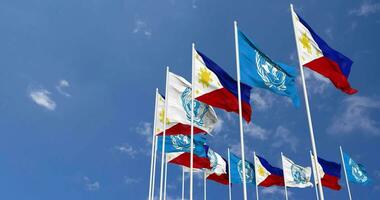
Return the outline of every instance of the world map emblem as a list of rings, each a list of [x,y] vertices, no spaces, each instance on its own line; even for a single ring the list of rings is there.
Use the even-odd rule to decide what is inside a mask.
[[[287,88],[285,84],[286,74],[275,67],[272,63],[268,61],[268,59],[260,54],[260,52],[256,51],[256,55],[255,60],[256,60],[257,72],[258,74],[264,82],[266,86],[270,88],[274,88],[280,91],[285,91],[286,89]]]
[[[249,183],[253,182],[254,178],[254,171],[249,164],[250,163],[244,162],[245,163],[246,175],[246,181]],[[241,178],[242,181],[243,179],[243,163],[241,159],[237,164],[237,166],[240,178]]]
[[[190,151],[190,148],[191,142],[189,137],[181,134],[177,135],[170,135],[171,142],[173,146],[176,150],[183,151]]]
[[[206,114],[209,110],[209,108],[207,105],[196,100],[194,100],[194,124],[195,124],[201,127],[204,126],[205,122],[204,123],[204,118]],[[181,99],[182,105],[186,113],[187,120],[191,122],[191,88],[187,87],[182,93],[181,95]]]
[[[360,183],[364,183],[368,181],[368,178],[367,173],[362,165],[358,164],[350,158],[349,163],[349,164],[351,167],[351,172],[356,181]]]
[[[291,172],[293,179],[296,184],[305,184],[309,182],[308,177],[307,177],[305,169],[297,165],[293,164],[292,164],[291,168]]]

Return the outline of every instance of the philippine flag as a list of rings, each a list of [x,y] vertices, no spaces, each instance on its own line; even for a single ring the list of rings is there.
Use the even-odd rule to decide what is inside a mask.
[[[337,88],[348,94],[354,94],[358,91],[351,87],[348,79],[353,61],[339,52],[333,49],[313,31],[313,29],[298,15],[292,10],[293,22],[297,45],[299,50],[300,62],[302,65],[307,67],[331,80],[331,81],[335,86]]]
[[[237,82],[230,76],[219,66],[214,62],[199,51],[194,50],[194,59],[195,81],[194,79],[195,97],[196,99],[207,104],[218,108],[223,109],[229,112],[234,112],[239,113],[238,100]],[[244,118],[249,123],[251,119],[251,114],[252,110],[250,104],[250,90],[251,88],[243,83],[241,83],[241,90],[242,114]]]
[[[267,161],[263,158],[256,155],[254,159],[255,164],[256,184],[259,186],[268,187],[276,185],[277,186],[284,186],[284,181],[283,170],[279,168],[274,167]]]
[[[339,184],[339,180],[341,176],[340,172],[341,170],[341,165],[337,163],[329,161],[327,161],[323,159],[318,157],[318,169],[321,180],[322,186],[335,190],[340,190],[341,188],[341,186]]]
[[[190,168],[190,159],[191,153],[187,152],[174,152],[170,153],[166,153],[166,161],[169,163],[175,164],[183,166]],[[193,168],[200,169],[209,169],[211,168],[209,159],[206,157],[202,157],[195,154],[193,156]]]

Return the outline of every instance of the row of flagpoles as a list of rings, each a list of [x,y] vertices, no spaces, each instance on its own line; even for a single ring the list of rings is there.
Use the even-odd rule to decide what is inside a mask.
[[[189,189],[190,200],[193,200],[193,180],[194,164],[198,165],[199,160],[205,161],[204,157],[208,158],[211,168],[204,170],[204,180],[222,176],[219,170],[225,171],[224,178],[228,179],[229,189],[231,184],[230,159],[230,153],[228,153],[228,172],[224,169],[217,169],[221,166],[211,166],[215,162],[225,160],[206,146],[202,151],[203,146],[197,150],[198,143],[194,144],[199,138],[195,134],[211,132],[217,121],[216,113],[211,106],[238,113],[239,117],[240,142],[241,146],[241,160],[246,162],[244,147],[243,118],[250,123],[251,109],[249,102],[250,87],[258,87],[267,89],[277,94],[290,97],[295,105],[299,105],[299,101],[295,82],[296,74],[294,68],[273,61],[263,53],[238,29],[236,20],[234,26],[234,33],[237,76],[236,81],[232,78],[210,59],[195,49],[195,44],[192,45],[192,70],[191,83],[169,71],[169,66],[166,70],[166,81],[164,98],[156,89],[155,111],[152,142],[149,193],[149,199],[153,200],[155,196],[156,157],[159,144],[161,153],[159,200],[166,200],[167,163],[171,162],[189,167],[190,184]],[[304,66],[328,78],[339,89],[348,94],[353,94],[358,92],[349,85],[348,78],[352,64],[351,60],[330,47],[315,33],[307,23],[294,12],[292,4],[290,5],[297,50],[305,104],[310,136],[312,153],[312,166],[319,166],[316,144],[314,137],[312,118],[309,106],[308,94],[303,70]],[[243,199],[247,200],[247,165],[242,163],[240,171],[243,187]],[[322,187],[323,183],[320,170],[314,170],[314,178],[318,184],[318,193],[319,199],[324,200]],[[166,147],[166,138],[171,138],[175,151],[168,154]],[[254,169],[256,188],[256,197],[258,200],[257,185],[258,187],[256,159],[266,161],[254,155],[255,160]],[[190,135],[190,138],[179,137],[179,134]],[[182,186],[182,198],[184,194],[184,186]],[[228,194],[231,200],[231,189]],[[200,151],[203,156],[198,158]],[[162,142],[158,142],[161,135]],[[342,161],[345,169],[344,163],[342,154]],[[196,163],[193,158],[197,158]]]

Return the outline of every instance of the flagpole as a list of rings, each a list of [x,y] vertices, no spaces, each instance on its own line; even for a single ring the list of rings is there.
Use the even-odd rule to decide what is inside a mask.
[[[285,194],[286,200],[288,200],[287,186],[285,178],[285,175],[284,177],[284,182]],[[283,152],[281,152],[282,167],[284,168],[283,162],[284,164],[284,159]]]
[[[152,136],[152,146],[151,159],[150,176],[149,194],[149,195],[148,199],[152,200],[153,186],[154,188],[153,178],[155,175],[154,169],[155,159],[155,146],[156,148],[155,142],[156,138],[155,134],[156,126],[157,106],[158,92],[158,88],[156,88],[155,97],[155,101],[154,118]]]
[[[155,144],[154,159],[153,171],[152,186],[152,191],[151,200],[155,199],[154,198],[155,188],[155,184],[156,170],[157,154],[157,147],[158,143],[157,136],[155,138]]]
[[[184,192],[185,188],[184,190],[185,176],[185,171],[183,167],[182,168],[182,200],[184,200]]]
[[[231,167],[230,162],[230,150],[228,147],[228,170],[229,184],[229,200],[232,200],[232,193],[231,188],[232,190],[231,185],[231,176],[230,165]]]
[[[207,200],[207,183],[206,178],[206,174],[205,170],[203,175],[204,189],[204,200]]]
[[[192,70],[191,76],[192,84],[191,97],[192,95],[191,102],[191,138],[190,147],[191,151],[190,158],[190,196],[190,200],[193,200],[193,154],[194,142],[193,144],[194,134],[194,61],[195,45],[196,44],[192,43]]]
[[[301,63],[300,48],[297,41],[296,42],[299,65],[299,66],[301,74],[303,90],[305,103],[308,121],[310,136],[314,158],[314,162],[316,165],[317,161],[317,156],[318,158],[317,151],[315,141],[313,128],[311,115],[309,105],[308,95],[304,76],[303,68]],[[293,6],[294,5],[290,4],[290,8],[292,13],[292,20],[294,31],[294,35],[296,41],[297,39],[296,35],[296,31],[293,14],[294,13]],[[321,200],[324,200],[323,190],[321,184],[318,184],[319,194]],[[317,170],[317,177],[320,183],[320,177],[319,170]]]
[[[257,173],[255,160],[256,158],[256,154],[254,150],[254,163],[255,177],[255,184],[256,196],[256,200],[259,200],[258,186],[257,181]]]
[[[340,152],[343,165],[344,172],[346,181],[347,188],[349,197],[350,200],[352,200],[352,198],[350,188],[348,179],[347,175],[346,168],[344,160],[343,155],[342,147],[340,145]]]
[[[167,182],[167,171],[168,163],[166,161],[166,157],[165,159],[165,170],[164,185],[164,190],[163,199],[166,200],[166,196]]]
[[[313,158],[311,150],[308,152],[310,152],[310,156],[313,170],[313,174],[315,186],[316,199],[319,200],[318,189],[318,183],[316,175],[316,166],[314,165]]]
[[[242,160],[245,161],[244,140],[243,128],[242,111],[241,95],[240,76],[240,61],[239,57],[238,38],[238,34],[237,23],[238,22],[234,21],[235,45],[235,50],[237,74],[237,79],[238,95],[239,115],[240,136]],[[243,183],[243,194],[244,200],[247,200],[247,196],[246,177],[246,168],[245,164],[242,165]]]
[[[167,115],[168,101],[169,99],[167,95],[168,93],[168,82],[169,68],[167,65],[166,72],[166,77],[165,96],[165,102],[164,117],[163,132],[161,157],[161,167],[160,186],[160,191],[159,200],[162,200],[163,185],[164,173],[164,163],[166,162],[165,159],[165,141],[166,131]]]

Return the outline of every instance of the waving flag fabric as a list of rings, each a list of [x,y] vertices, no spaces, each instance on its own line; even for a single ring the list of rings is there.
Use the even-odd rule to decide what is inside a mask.
[[[351,69],[352,61],[344,55],[333,49],[315,33],[311,27],[297,14],[294,11],[292,14],[294,23],[296,39],[297,44],[300,48],[300,60],[302,65],[307,67],[331,80],[331,81],[335,86],[337,88],[348,94],[354,94],[358,91],[352,88],[349,83],[348,79]]]
[[[166,161],[169,163],[175,164],[187,167],[189,168],[190,167],[190,163],[191,153],[187,152],[174,152],[172,153],[166,153]],[[209,169],[211,168],[209,159],[207,158],[209,157],[203,157],[199,156],[194,153],[193,156],[193,168],[202,169],[204,168]]]
[[[284,177],[285,185],[288,187],[292,187],[303,188],[313,186],[311,182],[311,168],[309,167],[303,167],[294,163],[293,161],[288,158],[284,156],[282,156],[282,161]]]
[[[173,73],[169,72],[168,79],[168,96],[166,100],[168,101],[168,107],[167,116],[171,123],[181,123],[176,127],[171,127],[170,131],[167,130],[166,134],[190,134],[191,116],[191,84],[181,77]],[[206,132],[210,133],[214,127],[218,119],[213,108],[210,106],[198,101],[199,100],[194,100],[194,133]]]
[[[293,101],[294,105],[299,106],[300,103],[297,91],[296,84],[296,72],[295,68],[288,66],[284,64],[277,63],[273,61],[267,56],[263,53],[240,31],[238,33],[239,52],[240,64],[240,68],[241,82],[246,84],[252,87],[257,87],[267,89],[277,94],[290,97]]]
[[[318,157],[318,164],[317,168],[321,179],[322,186],[335,190],[340,190],[341,188],[341,186],[339,184],[339,180],[341,176],[340,172],[341,170],[341,165],[337,163],[329,161],[323,159]]]
[[[267,161],[263,158],[256,155],[254,159],[255,171],[256,179],[257,183],[256,184],[260,186],[266,187],[275,186],[273,185],[280,186],[284,186],[284,181],[283,170],[279,168],[274,167]]]
[[[205,172],[207,179],[212,180],[225,185],[228,185],[229,181],[227,170],[227,163],[224,158],[222,158],[219,154],[215,152],[211,149],[209,147],[208,152],[208,156],[210,163],[211,167],[208,171],[206,168]]]
[[[166,136],[165,139],[165,152],[191,152],[191,148],[190,147],[191,143],[191,139],[189,135],[177,134],[179,135],[174,135]],[[207,157],[206,147],[205,149],[206,138],[202,135],[194,135],[194,154],[201,157]],[[162,141],[163,137],[159,135],[158,140],[158,150],[162,152]]]
[[[363,165],[356,163],[350,156],[345,153],[343,153],[344,164],[346,169],[346,172],[348,180],[352,182],[361,184],[366,185],[370,183],[370,180],[366,171]]]
[[[243,164],[242,159],[231,153],[230,156],[230,173],[231,183],[243,183],[243,175],[242,170]],[[245,161],[246,173],[246,183],[250,183],[254,184],[255,182],[254,165],[251,163],[247,161]]]
[[[219,66],[214,62],[199,51],[195,51],[194,65],[195,75],[195,80],[194,84],[195,92],[195,98],[200,101],[212,106],[223,109],[229,112],[234,112],[239,113],[238,101],[237,82],[232,78]],[[241,84],[242,102],[242,113],[245,120],[249,122],[251,118],[250,93],[250,87],[244,84]]]

